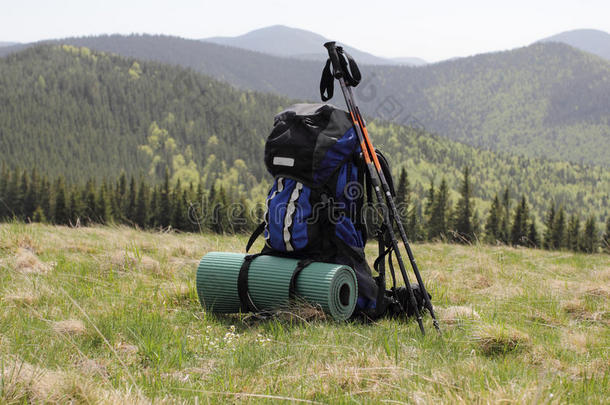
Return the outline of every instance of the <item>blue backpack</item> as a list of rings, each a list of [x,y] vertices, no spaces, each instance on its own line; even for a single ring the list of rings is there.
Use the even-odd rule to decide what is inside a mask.
[[[361,160],[360,145],[349,113],[327,104],[295,104],[276,116],[273,129],[266,142],[264,159],[268,170],[275,180],[267,196],[264,220],[250,238],[247,250],[261,233],[265,239],[265,246],[262,253],[348,265],[356,271],[359,289],[359,307],[363,308],[374,303],[377,296],[377,287],[364,255],[367,232],[362,210],[365,194],[365,178],[366,168]]]

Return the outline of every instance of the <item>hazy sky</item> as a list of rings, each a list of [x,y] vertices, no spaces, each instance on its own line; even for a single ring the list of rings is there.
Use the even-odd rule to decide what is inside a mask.
[[[280,24],[309,30],[380,56],[416,56],[432,61],[527,45],[536,40],[562,31],[579,28],[593,28],[610,32],[610,0],[565,1],[561,0],[459,1],[375,1],[313,0],[285,1],[263,0],[241,1],[218,0],[214,1],[179,0],[169,1],[147,0],[0,0],[0,41],[28,42],[45,39],[106,33],[152,33],[167,34],[191,38],[202,38],[219,35],[232,36],[269,25]]]

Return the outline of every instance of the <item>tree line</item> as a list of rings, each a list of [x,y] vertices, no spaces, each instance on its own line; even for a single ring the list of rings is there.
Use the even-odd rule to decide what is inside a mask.
[[[508,186],[501,194],[496,193],[484,222],[479,217],[473,201],[469,167],[465,166],[463,172],[457,204],[453,205],[449,196],[447,181],[443,178],[437,189],[433,181],[429,187],[423,209],[420,203],[414,201],[407,173],[404,167],[401,171],[396,192],[396,199],[400,210],[401,218],[411,239],[419,241],[441,240],[458,243],[469,243],[480,241],[490,244],[500,244],[557,250],[570,250],[578,252],[594,253],[601,249],[610,253],[610,216],[606,219],[604,232],[600,233],[594,216],[589,216],[581,226],[581,218],[575,213],[568,218],[563,207],[551,202],[544,221],[545,229],[542,233],[538,231],[536,217],[531,213],[526,196],[522,195],[514,206]]]
[[[196,186],[191,182],[184,184],[179,179],[173,183],[170,181],[169,170],[165,170],[164,180],[158,184],[150,184],[144,178],[138,179],[134,176],[128,178],[124,172],[114,181],[103,181],[98,183],[94,180],[89,180],[82,185],[69,185],[62,176],[51,181],[45,176],[41,176],[35,168],[30,171],[11,171],[3,167],[0,173],[0,221],[17,220],[27,222],[44,222],[58,225],[85,226],[96,224],[123,224],[145,229],[174,229],[187,232],[196,232],[207,230],[219,233],[234,233],[253,228],[254,218],[249,217],[246,209],[238,210],[239,206],[244,207],[248,205],[244,200],[235,205],[222,186],[214,187],[208,191],[204,191],[201,182]]]
[[[0,221],[46,222],[59,225],[84,226],[95,224],[123,224],[144,229],[173,229],[186,232],[209,231],[219,233],[235,233],[252,231],[264,214],[263,206],[254,204],[227,191],[220,182],[206,191],[202,181],[183,183],[179,178],[172,182],[168,169],[164,171],[163,180],[157,184],[147,182],[144,177],[128,176],[124,173],[114,180],[97,182],[91,179],[81,185],[70,184],[61,176],[51,180],[34,169],[30,171],[10,170],[4,165],[0,171]],[[447,181],[443,178],[437,187],[432,181],[424,199],[418,199],[412,190],[406,169],[402,167],[396,189],[396,202],[409,238],[416,241],[429,241],[440,240],[457,243],[472,243],[478,241],[488,243],[593,253],[601,249],[610,252],[610,216],[606,219],[604,233],[599,229],[594,217],[588,217],[584,222],[575,214],[567,216],[563,207],[552,202],[544,219],[544,231],[538,231],[536,218],[530,211],[525,194],[514,204],[508,188],[495,196],[484,220],[480,218],[473,199],[469,168],[465,167],[462,174],[458,200],[455,204],[451,201]]]

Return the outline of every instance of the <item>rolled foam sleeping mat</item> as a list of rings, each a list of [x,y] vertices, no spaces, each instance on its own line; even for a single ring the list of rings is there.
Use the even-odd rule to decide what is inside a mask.
[[[318,305],[335,319],[340,321],[348,319],[354,311],[357,298],[357,281],[354,271],[348,266],[336,264],[314,262],[307,266],[296,276],[295,293],[300,298],[313,305]],[[217,313],[240,313],[240,302],[237,283],[239,273],[246,254],[222,252],[212,252],[205,255],[199,263],[196,281],[198,297],[202,306],[207,310]],[[255,258],[250,265],[248,275],[248,290],[253,304],[261,311],[278,309],[289,305],[289,284],[298,260],[266,255],[262,255]]]

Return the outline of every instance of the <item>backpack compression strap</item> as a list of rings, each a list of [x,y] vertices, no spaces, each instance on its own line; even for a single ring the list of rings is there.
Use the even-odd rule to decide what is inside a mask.
[[[303,259],[298,262],[292,274],[289,286],[289,299],[292,300],[296,297],[296,281],[298,276],[303,269],[315,261],[311,259]]]
[[[339,58],[345,81],[348,86],[355,87],[358,85],[361,80],[361,73],[354,59],[348,53],[344,51],[341,46],[336,47]],[[333,97],[334,91],[334,84],[335,72],[331,72],[331,61],[329,57],[327,61],[322,73],[320,84],[320,92],[322,101],[328,101]]]
[[[250,237],[247,243],[246,247],[246,251],[247,253],[256,240],[264,231],[265,226],[265,222],[263,220],[257,227],[253,232]]]
[[[237,288],[241,306],[241,310],[243,313],[252,311],[255,312],[259,312],[252,300],[249,293],[248,286],[248,278],[249,268],[252,261],[263,253],[259,253],[257,254],[249,255],[245,256],[244,261],[241,266],[239,271],[237,283]]]

